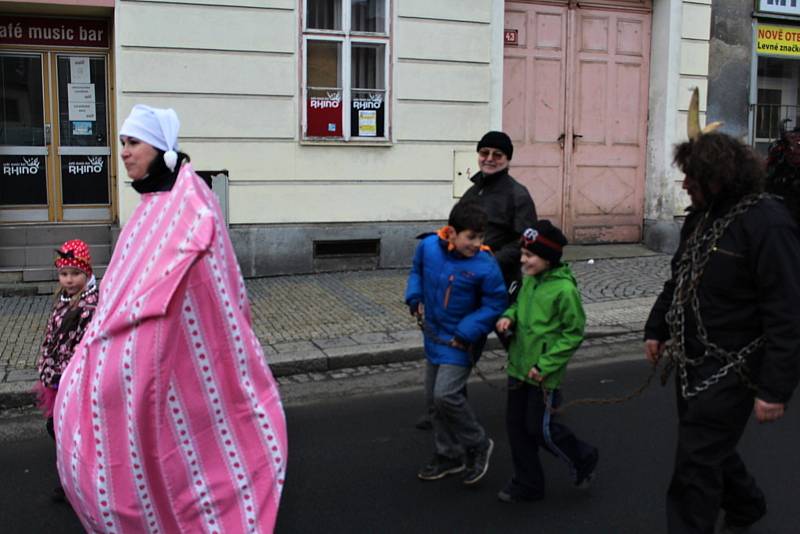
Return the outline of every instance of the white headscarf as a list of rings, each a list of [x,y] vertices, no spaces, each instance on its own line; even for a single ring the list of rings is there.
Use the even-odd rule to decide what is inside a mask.
[[[120,136],[126,136],[135,138],[165,152],[164,161],[168,168],[173,171],[177,163],[178,135],[180,124],[177,114],[173,109],[161,109],[139,104],[133,107],[130,114],[124,122],[120,130]]]

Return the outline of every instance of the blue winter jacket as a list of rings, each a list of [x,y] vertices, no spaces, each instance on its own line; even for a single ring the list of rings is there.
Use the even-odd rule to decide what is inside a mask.
[[[445,344],[455,338],[471,344],[493,330],[497,318],[507,308],[507,293],[503,278],[497,262],[489,251],[482,250],[469,259],[454,251],[448,251],[448,242],[435,234],[424,238],[417,247],[407,285],[405,300],[408,306],[420,302],[424,303],[425,333],[425,350],[428,360],[435,365],[448,364],[469,367],[471,363],[468,352]]]

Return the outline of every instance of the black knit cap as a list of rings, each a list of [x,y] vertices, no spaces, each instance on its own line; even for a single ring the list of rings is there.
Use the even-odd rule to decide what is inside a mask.
[[[506,133],[499,131],[488,131],[477,144],[477,151],[479,151],[483,148],[494,148],[502,151],[506,155],[509,160],[512,159],[513,153],[513,145],[511,139]]]
[[[568,243],[568,241],[564,234],[547,219],[543,219],[536,222],[534,226],[525,230],[520,240],[520,246],[542,258],[549,261],[554,265],[559,263],[562,257],[563,249]]]

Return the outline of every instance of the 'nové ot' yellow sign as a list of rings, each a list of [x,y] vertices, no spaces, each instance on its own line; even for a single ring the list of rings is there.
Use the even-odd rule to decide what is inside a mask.
[[[758,55],[787,56],[800,59],[800,27],[786,26],[765,25],[757,24],[756,47]]]

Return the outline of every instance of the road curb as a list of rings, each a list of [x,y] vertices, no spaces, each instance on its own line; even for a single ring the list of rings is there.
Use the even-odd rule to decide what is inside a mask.
[[[314,372],[326,372],[340,369],[420,360],[424,358],[424,350],[419,332],[409,331],[391,334],[365,334],[358,339],[367,342],[345,346],[330,340],[304,341],[276,346],[265,346],[264,350],[274,377],[281,377]],[[33,390],[36,380],[19,380],[12,382],[5,381],[6,376],[0,386],[0,410],[32,405],[36,402]],[[633,333],[640,330],[619,326],[588,330],[585,339],[596,339]],[[493,333],[487,341],[485,350],[497,350],[503,346]]]

